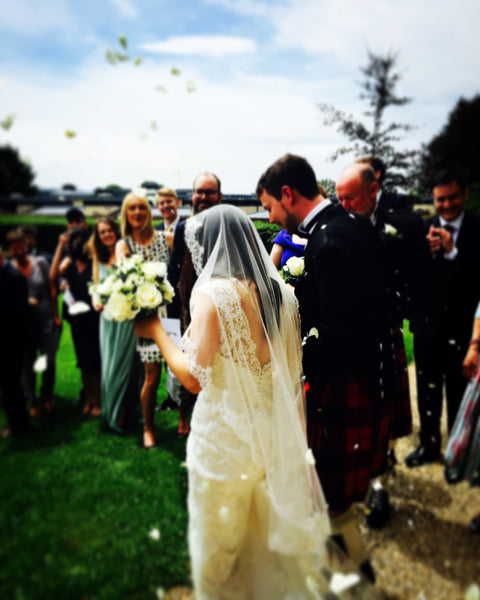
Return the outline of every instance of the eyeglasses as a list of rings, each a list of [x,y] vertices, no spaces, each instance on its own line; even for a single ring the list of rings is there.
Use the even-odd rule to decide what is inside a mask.
[[[218,194],[218,190],[204,189],[196,189],[198,190],[194,190],[194,194],[198,196],[202,196],[203,195],[209,197],[207,196],[212,196]]]

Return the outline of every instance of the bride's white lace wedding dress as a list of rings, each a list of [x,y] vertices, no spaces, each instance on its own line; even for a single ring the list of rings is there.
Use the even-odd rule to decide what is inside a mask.
[[[329,532],[329,522],[322,494],[305,441],[301,387],[301,344],[293,326],[298,324],[296,300],[290,292],[282,293],[279,315],[279,330],[272,341],[265,333],[260,314],[256,284],[232,278],[212,277],[196,286],[191,301],[192,322],[183,339],[189,370],[203,386],[194,409],[187,449],[187,463],[189,474],[189,544],[196,599],[227,599],[298,600],[323,597],[324,583],[321,573],[325,558],[325,542]]]

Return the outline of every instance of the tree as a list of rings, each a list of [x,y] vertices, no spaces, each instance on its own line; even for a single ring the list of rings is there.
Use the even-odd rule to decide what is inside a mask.
[[[360,83],[361,91],[359,98],[368,102],[368,109],[362,112],[372,122],[367,124],[327,103],[319,103],[317,106],[324,116],[324,125],[337,127],[337,131],[347,138],[353,145],[339,147],[330,158],[333,162],[346,153],[353,152],[357,158],[366,155],[378,157],[384,162],[387,170],[383,187],[393,189],[397,187],[408,188],[412,185],[411,171],[413,160],[418,154],[418,150],[400,150],[396,145],[403,135],[416,128],[410,124],[393,122],[385,124],[385,110],[392,106],[403,106],[411,102],[411,98],[398,96],[395,90],[401,76],[395,70],[397,57],[394,53],[383,56],[368,52],[368,64],[360,69],[365,78]]]
[[[6,146],[0,146],[0,196],[7,196],[12,193],[20,193],[26,195],[30,195],[36,192],[36,188],[32,185],[35,175],[30,165],[21,159],[17,150],[8,145]]]
[[[480,94],[469,100],[460,98],[448,117],[447,122],[441,131],[426,145],[422,147],[420,181],[423,188],[429,189],[432,175],[439,170],[446,168],[452,168],[460,172],[468,184],[480,183]]]

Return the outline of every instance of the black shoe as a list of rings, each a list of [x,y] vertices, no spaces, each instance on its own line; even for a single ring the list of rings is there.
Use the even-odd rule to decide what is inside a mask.
[[[480,514],[476,516],[475,516],[470,523],[469,528],[470,531],[477,534],[480,534]]]
[[[424,465],[425,464],[435,462],[440,458],[440,453],[439,449],[435,446],[429,446],[421,444],[417,449],[406,457],[405,462],[408,467],[411,468]]]
[[[389,494],[383,489],[372,489],[365,508],[366,522],[369,527],[373,529],[382,529],[387,522],[390,516]]]
[[[178,405],[168,396],[160,406],[155,409],[157,411],[163,411],[178,410]]]
[[[375,574],[370,562],[367,558],[359,567],[360,570],[367,579],[373,584],[377,581],[376,580]]]

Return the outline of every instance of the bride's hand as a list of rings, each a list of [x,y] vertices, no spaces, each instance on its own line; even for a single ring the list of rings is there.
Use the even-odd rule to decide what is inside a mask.
[[[134,326],[134,331],[136,335],[141,337],[148,338],[152,339],[154,337],[153,333],[157,327],[161,326],[161,325],[158,315],[151,315],[153,316],[137,319],[139,318],[135,319]]]

